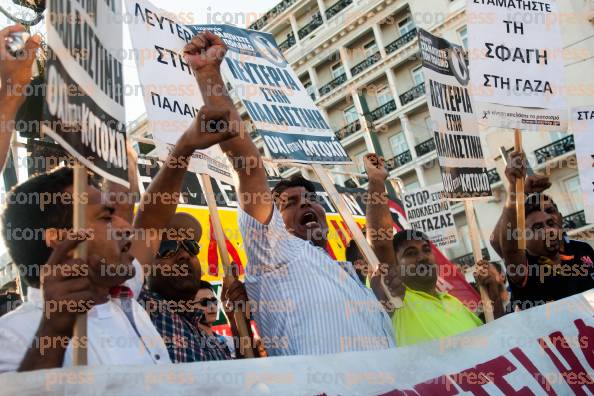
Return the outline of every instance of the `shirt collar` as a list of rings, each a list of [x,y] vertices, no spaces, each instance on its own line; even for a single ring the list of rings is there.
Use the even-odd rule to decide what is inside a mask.
[[[434,299],[443,300],[449,296],[450,295],[446,292],[442,292],[436,289],[437,297],[431,294],[418,290],[410,288],[409,287],[405,285],[407,294],[408,293],[413,293],[425,298],[429,298]]]
[[[204,313],[197,309],[192,312],[185,312],[187,311],[179,312],[175,312],[170,310],[168,304],[164,304],[160,309],[163,309],[167,311],[167,314],[176,314],[186,319],[192,323],[196,325],[202,317]],[[141,293],[142,294],[150,299],[161,301],[169,301],[164,298],[158,293],[150,290],[146,288],[144,288]]]

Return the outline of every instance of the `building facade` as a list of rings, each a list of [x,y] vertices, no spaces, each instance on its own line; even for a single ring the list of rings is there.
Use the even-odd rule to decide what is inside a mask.
[[[284,0],[249,27],[273,34],[287,59],[318,106],[327,117],[341,142],[355,163],[342,171],[363,173],[361,158],[369,152],[379,152],[386,158],[392,176],[402,180],[407,190],[442,182],[433,139],[416,34],[417,28],[422,28],[455,43],[467,46],[467,16],[464,0],[337,0]],[[582,234],[592,227],[585,222],[581,189],[575,162],[575,147],[572,135],[565,133],[524,133],[524,148],[535,172],[549,174],[553,185],[548,191],[558,203],[570,235]],[[566,91],[569,106],[594,105],[594,0],[559,0],[566,69]],[[504,167],[500,148],[513,149],[513,131],[498,129],[481,130],[494,194],[491,199],[475,203],[484,254],[494,260],[500,259],[487,242],[505,201]],[[464,206],[456,203],[453,208],[461,242],[444,253],[459,263],[473,263]],[[336,182],[365,187],[365,179],[336,174]],[[284,177],[303,171],[308,178],[314,176],[298,168],[280,167]],[[262,151],[264,144],[258,134],[253,132],[253,137]]]

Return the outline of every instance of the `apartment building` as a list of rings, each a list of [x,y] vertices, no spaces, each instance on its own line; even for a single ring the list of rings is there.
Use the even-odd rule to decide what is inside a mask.
[[[355,163],[341,171],[362,173],[361,158],[368,152],[380,152],[388,161],[391,176],[400,178],[407,189],[439,183],[441,179],[431,128],[416,34],[417,28],[422,28],[458,44],[467,45],[467,17],[464,0],[284,0],[248,27],[272,34],[313,99],[327,117],[341,142]],[[591,228],[585,221],[580,183],[575,165],[575,149],[573,136],[565,133],[526,133],[524,137],[524,147],[534,171],[550,174],[553,185],[549,191],[565,216],[565,225],[571,235],[578,235]],[[563,13],[562,30],[565,51],[568,106],[594,105],[594,0],[558,0]],[[494,193],[492,198],[475,204],[485,257],[499,259],[487,242],[505,201],[504,168],[500,148],[510,150],[513,146],[513,132],[500,129],[481,130],[488,157],[489,174]],[[453,209],[461,240],[459,245],[444,252],[458,263],[472,263],[471,247],[463,204],[454,204]],[[365,187],[365,179],[336,174],[335,180],[346,185]],[[304,170],[293,167],[280,167],[284,177]],[[252,136],[263,152],[265,147],[262,140],[255,131]]]

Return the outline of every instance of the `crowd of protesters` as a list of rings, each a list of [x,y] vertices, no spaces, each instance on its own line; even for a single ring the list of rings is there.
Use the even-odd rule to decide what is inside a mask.
[[[5,238],[6,247],[28,291],[19,306],[0,318],[0,372],[39,370],[73,365],[73,349],[85,346],[89,365],[150,365],[244,358],[250,356],[312,355],[394,348],[439,339],[472,330],[485,322],[454,296],[438,289],[438,265],[432,243],[422,232],[407,230],[395,232],[385,187],[388,174],[383,159],[372,153],[363,159],[369,180],[365,234],[381,265],[372,271],[353,244],[347,250],[347,262],[336,261],[326,252],[328,229],[325,210],[317,198],[314,185],[301,176],[281,181],[270,189],[262,157],[244,127],[223,82],[220,69],[226,47],[222,39],[207,31],[197,36],[184,49],[185,59],[192,68],[206,103],[191,126],[183,134],[145,193],[152,197],[180,192],[191,154],[219,144],[237,172],[238,221],[248,259],[244,284],[233,276],[224,278],[220,301],[211,284],[203,281],[198,254],[203,231],[198,221],[188,214],[178,213],[174,200],[143,199],[135,212],[134,205],[115,205],[104,201],[102,191],[122,188],[89,176],[84,230],[73,232],[73,204],[59,199],[41,207],[33,201],[20,204],[8,199],[1,215],[4,228],[42,230],[43,238],[23,239]],[[475,264],[476,284],[486,291],[496,318],[588,290],[594,286],[594,250],[586,243],[570,240],[563,231],[562,217],[552,199],[542,193],[551,185],[546,177],[527,177],[526,226],[532,232],[524,252],[512,236],[517,227],[514,185],[518,178],[526,178],[525,155],[514,151],[505,170],[510,188],[501,218],[492,234],[492,244],[506,266],[484,261]],[[11,122],[24,99],[8,93],[11,84],[27,84],[40,38],[30,38],[23,56],[15,58],[0,45],[0,160],[4,163],[9,149],[12,132],[1,128]],[[73,193],[73,169],[61,167],[46,173],[41,173],[14,187],[9,194]],[[213,328],[220,310],[226,313],[234,337],[222,337]],[[239,337],[237,317],[254,320],[257,334],[248,329],[247,342]],[[80,314],[86,314],[87,333],[78,340],[74,330]],[[75,258],[74,251],[82,243],[86,243],[87,259]],[[213,132],[207,128],[211,121],[224,121],[223,128]],[[8,34],[23,28],[10,27],[0,31],[0,44]]]

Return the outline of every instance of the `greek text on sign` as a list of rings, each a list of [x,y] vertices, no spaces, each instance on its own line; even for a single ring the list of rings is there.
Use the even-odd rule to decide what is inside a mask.
[[[442,177],[445,195],[450,199],[465,199],[492,195],[490,183],[486,171],[486,165],[473,102],[469,93],[469,74],[465,54],[462,48],[443,39],[432,35],[425,30],[419,29],[419,42],[430,113],[434,130],[434,136]]]
[[[313,102],[309,94],[283,56],[274,39],[270,34],[224,25],[199,25],[190,27],[197,33],[208,29],[223,38],[229,49],[222,66],[222,70],[234,91],[241,100],[257,131],[262,137],[272,158],[280,162],[321,163],[350,163],[351,161],[322,113]]]
[[[450,210],[448,201],[445,198],[442,184],[437,184],[428,187],[412,191],[407,191],[404,197],[404,205],[409,223],[413,228],[426,234],[437,247],[442,249],[456,245],[458,242],[458,236],[453,214]]]
[[[586,222],[590,224],[594,224],[594,105],[587,107],[581,107],[572,109],[571,114],[571,131],[574,137],[581,186],[583,193]]]
[[[44,103],[42,132],[48,135],[84,165],[109,180],[128,186],[128,181],[123,81],[123,63],[120,54],[123,38],[120,24],[116,22],[121,13],[121,0],[85,2],[66,0],[50,0],[47,5],[49,15],[46,22],[48,49],[48,59],[46,65],[47,94]]]
[[[164,159],[172,148],[196,117],[204,102],[193,71],[182,55],[183,47],[195,36],[191,30],[171,18],[171,14],[159,9],[148,1],[126,0],[127,14],[125,19],[128,23],[132,43],[135,50],[139,79],[143,89],[144,100],[147,112],[148,130],[155,140],[159,157]],[[190,168],[197,172],[207,174],[215,178],[231,182],[232,169],[218,145],[207,150],[197,151],[190,162]]]
[[[554,0],[531,1],[523,0],[469,0],[467,9],[468,15],[480,16],[470,19],[468,28],[469,48],[472,55],[470,71],[474,98],[479,116],[479,121],[486,126],[532,130],[563,131],[567,129],[566,101],[563,94],[564,74],[563,49],[560,32],[558,6]]]

